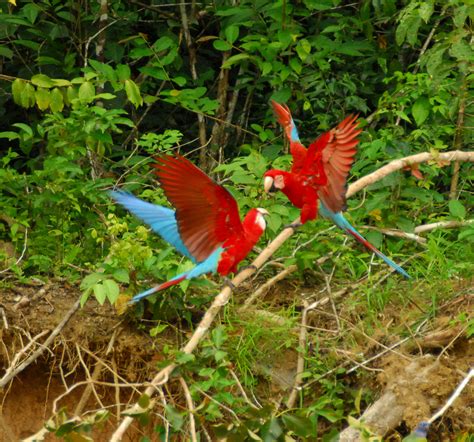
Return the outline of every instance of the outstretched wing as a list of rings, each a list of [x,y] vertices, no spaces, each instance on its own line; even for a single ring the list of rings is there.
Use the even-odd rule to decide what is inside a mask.
[[[323,159],[324,152],[327,147],[329,142],[332,137],[331,132],[326,132],[321,135],[311,144],[307,150],[307,152],[302,169],[301,169],[300,173],[304,175],[313,176],[316,178],[321,177],[325,177],[325,173]],[[325,178],[322,184],[326,184],[326,180]]]
[[[112,198],[127,209],[137,217],[150,226],[154,232],[158,234],[166,241],[176,248],[179,252],[196,262],[196,259],[190,253],[182,241],[179,234],[177,222],[175,216],[175,211],[165,207],[152,204],[142,200],[126,192],[120,191],[110,191],[109,193]]]
[[[359,141],[356,137],[363,131],[357,128],[358,124],[356,120],[359,115],[350,115],[329,132],[331,136],[327,145],[322,154],[323,165],[327,180],[327,184],[318,191],[318,195],[328,209],[336,213],[344,210],[346,201],[346,187],[347,177],[354,160],[355,155],[357,151],[356,147]]]
[[[296,125],[291,115],[291,112],[286,104],[281,104],[271,100],[272,107],[279,123],[284,130],[286,136],[290,143],[290,152],[293,158],[293,163],[291,171],[293,173],[297,173],[303,166],[306,155],[306,148],[301,143]]]
[[[219,185],[187,159],[179,155],[173,156],[165,155],[157,158],[156,173],[166,196],[176,209],[176,218],[181,239],[186,247],[199,263],[204,260],[219,246],[232,235],[243,236],[243,229],[236,201],[226,189]]]

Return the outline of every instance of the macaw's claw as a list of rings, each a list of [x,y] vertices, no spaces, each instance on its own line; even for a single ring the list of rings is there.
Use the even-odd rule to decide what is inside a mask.
[[[228,286],[229,287],[233,290],[236,290],[237,288],[228,277],[223,277],[224,281],[224,286]]]
[[[296,229],[303,226],[303,223],[299,222],[297,223],[293,223],[285,225],[284,226],[283,228],[285,229],[289,228],[293,229],[294,233],[296,230]]]
[[[238,274],[239,274],[243,271],[247,269],[254,269],[252,270],[257,271],[258,269],[255,265],[251,264],[250,265],[246,265],[238,269],[237,275]]]

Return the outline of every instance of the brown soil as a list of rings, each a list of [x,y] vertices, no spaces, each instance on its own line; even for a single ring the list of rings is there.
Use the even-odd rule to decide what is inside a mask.
[[[89,300],[84,308],[77,311],[55,341],[45,353],[16,377],[1,393],[0,442],[16,441],[36,433],[52,415],[53,401],[57,400],[56,411],[65,407],[68,418],[105,407],[113,414],[100,428],[95,427],[91,436],[97,441],[105,440],[117,426],[117,414],[133,403],[144,388],[137,385],[135,396],[129,387],[114,388],[113,384],[138,383],[146,381],[157,371],[156,364],[162,357],[162,345],[179,346],[175,332],[170,327],[153,340],[137,321],[120,315],[109,305],[100,306],[93,300]],[[346,380],[351,383],[366,382],[377,394],[391,387],[405,407],[404,423],[409,429],[433,414],[447,399],[474,361],[474,350],[466,338],[455,339],[437,360],[440,350],[456,337],[451,322],[461,312],[465,310],[472,300],[467,294],[463,301],[459,298],[443,307],[443,315],[432,325],[432,338],[398,350],[419,362],[419,370],[426,376],[414,383],[407,369],[410,362],[391,353],[380,359],[375,366],[384,371],[378,374],[370,372],[361,377],[354,376]],[[8,367],[12,359],[34,336],[56,327],[80,295],[78,289],[61,282],[41,286],[24,286],[0,291],[0,307],[5,314],[6,322],[0,317],[0,364],[4,370]],[[430,440],[448,440],[453,434],[474,430],[472,423],[472,410],[474,403],[474,391],[472,383],[444,417],[432,427]],[[270,396],[287,394],[295,369],[297,354],[293,348],[276,356],[269,373],[272,377],[272,370],[285,379],[285,383],[270,380],[266,388]],[[276,306],[292,303],[295,298],[295,288],[289,283],[276,288],[266,296]],[[311,325],[334,330],[336,323],[331,316],[322,312],[310,318]],[[81,383],[90,378],[97,367],[97,379],[105,385],[98,385],[78,411],[78,406],[85,397],[86,385]],[[137,423],[124,440],[137,441],[145,434],[151,437],[153,424],[141,428]],[[360,350],[369,355],[372,344],[365,341]],[[398,311],[391,314],[389,305],[386,312],[392,322],[397,317]],[[48,434],[45,440],[59,440]],[[332,309],[328,304],[325,308],[330,313]],[[341,311],[349,316],[358,314]],[[76,387],[66,394],[66,388]],[[298,330],[291,330],[297,335]]]

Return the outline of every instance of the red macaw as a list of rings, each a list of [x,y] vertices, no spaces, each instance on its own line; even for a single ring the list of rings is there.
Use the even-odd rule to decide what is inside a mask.
[[[184,157],[165,155],[157,158],[156,174],[166,196],[177,211],[140,200],[129,193],[112,191],[110,196],[147,224],[166,241],[197,264],[194,268],[176,276],[170,280],[133,297],[131,302],[136,302],[145,297],[176,284],[186,279],[194,278],[206,273],[216,272],[224,276],[237,270],[237,266],[250,252],[261,236],[266,227],[264,216],[269,214],[265,209],[257,208],[249,210],[242,223],[236,201],[226,189],[218,184]]]
[[[293,158],[293,162],[290,172],[279,170],[269,170],[264,175],[264,188],[267,193],[271,191],[282,191],[295,206],[301,209],[300,219],[302,224],[317,217],[319,200],[319,212],[322,216],[330,219],[340,228],[349,234],[405,277],[410,278],[406,272],[371,244],[344,218],[342,211],[346,209],[346,197],[347,177],[355,157],[358,141],[357,136],[362,132],[357,127],[357,115],[351,115],[346,118],[334,128],[323,134],[306,149],[299,139],[298,131],[287,106],[272,101],[273,108],[279,122],[282,126],[290,143],[290,152]]]

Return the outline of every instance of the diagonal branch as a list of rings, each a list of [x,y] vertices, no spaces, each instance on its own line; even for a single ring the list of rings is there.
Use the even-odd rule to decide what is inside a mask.
[[[347,194],[348,198],[366,187],[382,179],[386,176],[409,165],[432,161],[467,161],[474,162],[474,152],[451,151],[434,155],[430,153],[422,153],[393,161],[374,172],[358,180],[349,187]],[[193,334],[181,351],[188,354],[192,354],[210,328],[215,318],[223,306],[227,304],[230,299],[232,292],[230,287],[226,285],[216,297],[198,325]],[[245,269],[236,275],[232,280],[232,284],[237,287],[257,271],[293,234],[293,229],[289,227],[283,230],[257,257],[252,264],[256,268],[250,267]],[[150,385],[143,393],[151,397],[156,392],[156,387],[166,383],[178,364],[172,363],[157,373]],[[111,442],[121,441],[126,431],[133,421],[133,417],[126,416],[109,440]],[[132,409],[143,412],[143,408],[136,403]],[[299,222],[299,218],[293,222]]]

